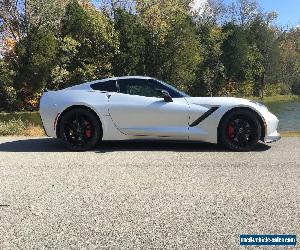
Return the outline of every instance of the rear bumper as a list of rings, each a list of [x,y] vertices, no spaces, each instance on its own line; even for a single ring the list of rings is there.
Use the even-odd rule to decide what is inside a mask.
[[[38,111],[39,115],[41,121],[42,127],[44,131],[45,135],[49,137],[49,135],[48,135],[43,122],[43,119],[42,119],[40,111],[39,112]]]
[[[41,98],[40,101],[40,107],[39,111],[43,126],[47,136],[52,137],[56,137],[55,122],[58,113],[59,113],[56,106],[49,95],[50,95],[50,92],[45,92]]]

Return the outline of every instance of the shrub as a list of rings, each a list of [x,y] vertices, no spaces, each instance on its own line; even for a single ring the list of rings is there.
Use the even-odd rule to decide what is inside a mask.
[[[22,120],[18,119],[12,119],[12,120],[5,122],[0,122],[0,134],[1,136],[18,135],[23,135],[23,131],[26,129],[26,125]]]
[[[9,111],[14,110],[18,105],[17,93],[15,89],[11,86],[5,86],[4,84],[0,84],[0,110],[4,110]]]
[[[292,86],[292,94],[300,96],[300,82],[295,82]]]
[[[290,94],[290,90],[288,86],[288,85],[281,83],[277,83],[275,84],[267,84],[264,89],[264,95],[267,96],[285,95]]]
[[[248,97],[253,95],[253,90],[254,84],[250,82],[246,82],[244,83],[238,84],[237,89],[237,93],[236,95],[240,97]]]
[[[27,136],[43,136],[45,135],[44,131],[42,127],[38,126],[29,125],[23,132],[22,135]]]
[[[0,122],[0,136],[41,136],[45,135],[44,132],[43,128],[40,126],[35,126],[28,122],[24,122],[20,119],[13,119],[8,121]]]

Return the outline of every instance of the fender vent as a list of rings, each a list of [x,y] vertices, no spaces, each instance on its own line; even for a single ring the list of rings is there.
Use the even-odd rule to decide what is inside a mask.
[[[188,126],[192,127],[196,126],[201,122],[204,120],[210,115],[218,109],[220,107],[212,107],[201,116]]]

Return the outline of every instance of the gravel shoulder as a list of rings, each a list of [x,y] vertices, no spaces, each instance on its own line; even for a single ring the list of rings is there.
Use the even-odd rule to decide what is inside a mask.
[[[297,234],[299,242],[300,231],[300,137],[284,138],[278,142],[266,145],[260,144],[254,152],[246,153],[229,152],[216,145],[197,143],[112,142],[104,144],[89,152],[67,152],[59,141],[43,137],[37,138],[15,137],[0,137],[0,249],[93,249],[97,248],[132,249],[239,249],[239,234]]]

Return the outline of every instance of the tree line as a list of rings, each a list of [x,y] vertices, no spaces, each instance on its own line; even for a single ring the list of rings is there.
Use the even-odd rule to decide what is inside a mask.
[[[0,64],[0,110],[32,109],[36,107],[41,93],[46,89],[60,89],[82,82],[112,76],[135,75],[146,75],[156,77],[170,83],[192,95],[199,96],[258,96],[282,94],[300,94],[300,28],[283,29],[272,24],[277,15],[275,12],[265,13],[255,0],[236,0],[233,4],[227,5],[220,0],[210,0],[199,9],[193,8],[191,1],[185,0],[139,0],[123,1],[111,0],[103,1],[75,0],[0,0],[0,38],[2,42]]]

